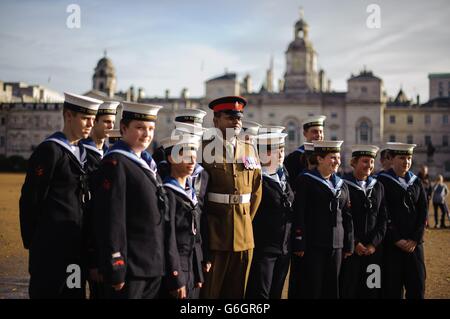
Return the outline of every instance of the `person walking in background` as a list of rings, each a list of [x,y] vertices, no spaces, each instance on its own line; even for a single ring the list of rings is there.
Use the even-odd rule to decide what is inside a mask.
[[[428,219],[429,207],[432,191],[432,185],[431,180],[428,174],[428,166],[422,164],[419,172],[417,176],[420,180],[425,191],[427,203],[427,222],[426,227],[430,226],[429,225]]]
[[[447,186],[444,184],[442,175],[438,175],[435,182],[436,182],[432,189],[432,198],[434,210],[435,224],[435,228],[439,227],[438,226],[438,210],[440,207],[441,213],[440,228],[446,228],[445,221],[445,217],[448,213],[448,210],[446,201],[446,197],[449,192]]]

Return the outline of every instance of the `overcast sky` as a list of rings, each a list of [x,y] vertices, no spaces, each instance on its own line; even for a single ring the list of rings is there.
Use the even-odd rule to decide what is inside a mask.
[[[30,1],[1,0],[0,5],[0,81],[23,81],[32,84],[41,84],[58,91],[85,92],[92,87],[93,70],[105,49],[116,67],[118,89],[125,90],[131,85],[144,88],[148,96],[162,96],[166,88],[170,89],[171,96],[179,96],[183,87],[187,87],[193,96],[203,96],[205,80],[222,74],[226,68],[242,77],[248,73],[253,77],[254,88],[260,89],[272,54],[274,58],[275,79],[282,77],[285,70],[285,51],[293,36],[293,26],[299,18],[299,6],[304,7],[304,16],[310,27],[310,38],[318,55],[318,63],[331,79],[334,91],[344,91],[350,74],[358,72],[365,65],[383,80],[389,96],[395,95],[401,85],[409,97],[420,94],[423,102],[428,99],[428,73],[450,71],[450,2],[446,0],[370,0],[313,1],[283,0],[202,0],[177,1],[173,0],[131,1]],[[81,9],[81,29],[71,29],[66,26],[67,5],[77,3]],[[377,3],[381,10],[381,29],[367,28],[367,5]]]

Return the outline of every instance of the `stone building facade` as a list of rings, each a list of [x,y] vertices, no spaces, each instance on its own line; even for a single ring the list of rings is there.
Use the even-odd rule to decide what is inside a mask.
[[[420,164],[428,164],[432,175],[442,173],[450,179],[450,126],[448,122],[450,115],[450,77],[448,73],[430,74],[430,101],[421,104],[419,99],[410,100],[401,89],[395,99],[386,97],[382,79],[366,68],[348,78],[346,91],[336,92],[331,89],[331,81],[327,78],[325,70],[317,69],[317,53],[309,36],[309,27],[302,15],[294,25],[293,38],[285,50],[286,62],[284,78],[279,80],[277,91],[273,87],[273,62],[266,73],[266,78],[259,91],[253,91],[251,77],[247,73],[241,82],[237,73],[226,72],[205,82],[205,97],[191,98],[187,89],[183,89],[178,98],[170,97],[168,89],[164,97],[153,98],[145,97],[144,89],[131,87],[125,91],[116,92],[117,80],[112,61],[105,55],[97,64],[94,71],[92,90],[84,94],[92,97],[106,100],[129,101],[161,105],[165,107],[159,112],[153,147],[158,146],[158,141],[172,133],[175,110],[182,108],[200,108],[208,112],[204,120],[204,127],[212,127],[212,113],[207,106],[212,99],[227,95],[243,95],[249,102],[244,115],[248,119],[266,125],[281,125],[287,127],[286,153],[291,152],[303,143],[301,123],[306,117],[323,114],[327,116],[324,129],[326,138],[334,140],[344,140],[342,156],[342,167],[349,170],[350,151],[352,144],[371,144],[380,145],[389,141],[409,142],[417,144],[416,154],[412,169],[417,170]],[[19,155],[27,158],[33,148],[44,138],[62,126],[61,104],[24,103],[14,104],[2,103],[0,107],[0,154]],[[7,94],[4,89],[0,94]],[[121,112],[119,107],[119,120]]]

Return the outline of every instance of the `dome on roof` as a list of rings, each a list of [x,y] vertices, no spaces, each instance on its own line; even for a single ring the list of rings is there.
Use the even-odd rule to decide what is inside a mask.
[[[289,52],[291,50],[300,50],[300,49],[304,50],[308,45],[304,39],[302,38],[297,38],[289,44],[288,48]]]
[[[299,29],[304,30],[304,29],[309,27],[309,26],[306,21],[302,18],[300,20],[296,22],[295,27],[295,28],[299,30]]]

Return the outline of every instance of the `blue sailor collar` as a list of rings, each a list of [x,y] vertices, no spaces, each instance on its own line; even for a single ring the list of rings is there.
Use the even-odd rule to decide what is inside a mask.
[[[60,132],[55,132],[55,133],[46,138],[43,142],[52,142],[56,143],[70,152],[77,160],[83,169],[87,160],[86,159],[86,151],[82,143],[79,141],[76,146],[78,146],[80,150],[80,159],[76,156],[71,146],[72,146],[69,142],[64,133]]]
[[[183,188],[178,181],[174,178],[170,176],[167,176],[163,181],[163,185],[173,190],[182,195],[186,198],[195,206],[198,202],[196,195],[196,193],[190,183],[190,179],[188,177],[186,180],[186,188]]]
[[[405,190],[412,185],[418,177],[410,171],[406,173],[404,178],[407,184],[406,186],[400,182],[399,177],[395,173],[393,169],[392,168],[387,171],[382,172],[378,175],[380,176],[384,176],[394,181],[401,187]]]
[[[302,145],[294,151],[298,152],[303,153],[305,152],[304,145]]]
[[[365,189],[359,186],[358,181],[352,173],[351,173],[349,174],[344,175],[343,180],[344,178],[344,182],[353,187],[364,192],[365,193],[367,193],[368,190],[372,189],[377,182],[377,179],[372,176],[368,176],[367,180],[366,181],[366,187]]]
[[[86,139],[84,139],[80,141],[84,146],[87,149],[92,151],[96,153],[102,157],[107,153],[108,149],[106,143],[103,143],[102,152],[98,149],[95,143],[90,136]]]
[[[156,163],[152,158],[150,154],[146,151],[141,152],[141,157],[138,157],[124,141],[119,140],[109,149],[105,157],[110,154],[116,153],[121,154],[127,157],[144,169],[151,172],[155,177],[157,172],[157,167]]]
[[[196,163],[193,173],[192,172],[191,177],[195,177],[194,178],[198,176],[204,169],[199,163]]]
[[[327,187],[333,194],[335,197],[340,190],[344,182],[340,177],[335,174],[332,174],[330,178],[331,184],[332,182],[333,187],[330,186],[326,179],[324,179],[317,169],[312,169],[314,170],[305,170],[302,174],[310,177],[321,183]]]

